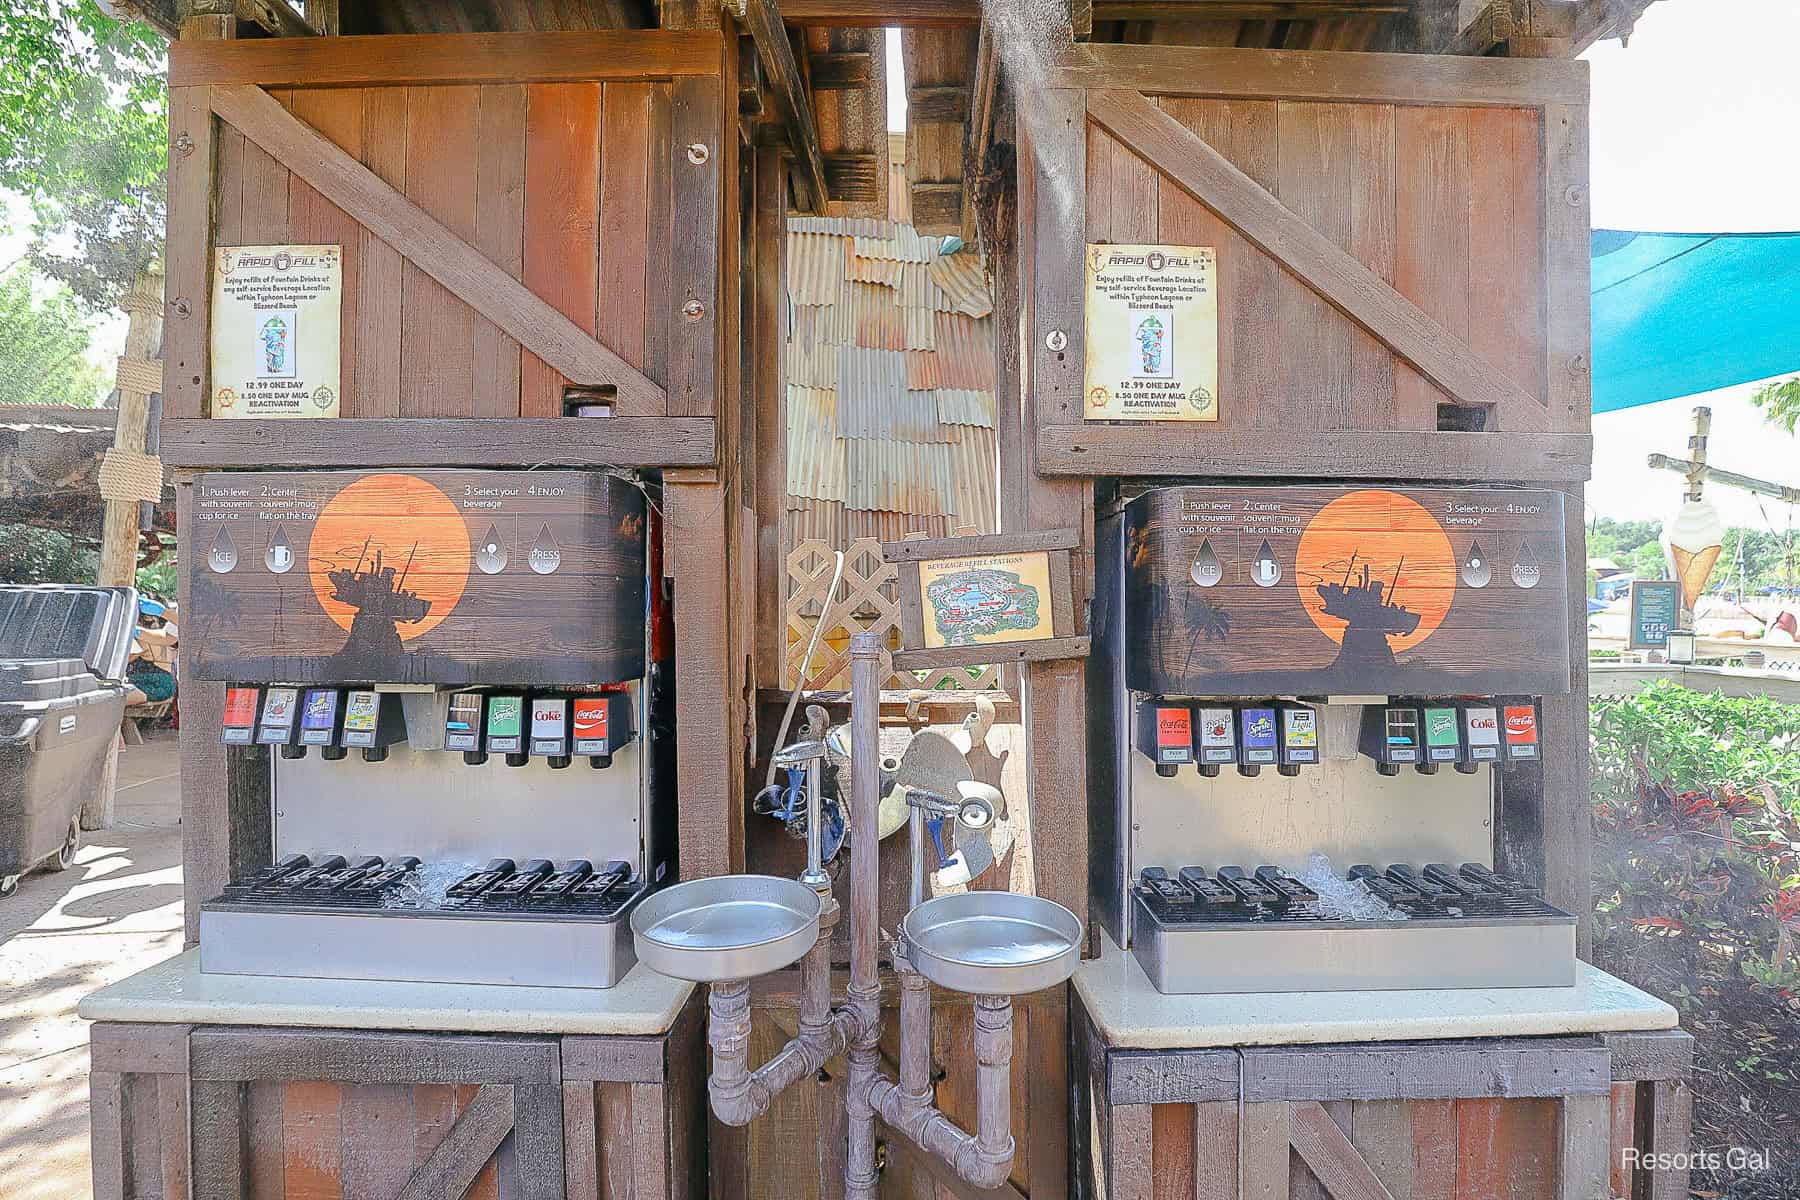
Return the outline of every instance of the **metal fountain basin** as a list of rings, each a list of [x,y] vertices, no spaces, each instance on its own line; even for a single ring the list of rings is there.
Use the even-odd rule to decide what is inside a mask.
[[[1071,911],[1054,902],[1035,896],[993,891],[977,891],[938,897],[912,908],[903,921],[911,963],[927,980],[959,992],[990,995],[1018,995],[1037,991],[1065,982],[1077,968],[1083,932],[1081,922]]]
[[[631,927],[639,961],[665,975],[694,982],[711,983],[752,978],[785,968],[802,958],[816,941],[821,913],[821,899],[813,889],[792,879],[760,875],[728,875],[680,883],[647,897],[632,914]]]

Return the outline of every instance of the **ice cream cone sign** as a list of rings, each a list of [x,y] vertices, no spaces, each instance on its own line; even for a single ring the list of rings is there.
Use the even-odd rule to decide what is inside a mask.
[[[1721,551],[1724,528],[1716,509],[1704,499],[1685,498],[1674,517],[1666,523],[1661,540],[1672,578],[1680,584],[1683,612],[1691,612],[1709,580]]]

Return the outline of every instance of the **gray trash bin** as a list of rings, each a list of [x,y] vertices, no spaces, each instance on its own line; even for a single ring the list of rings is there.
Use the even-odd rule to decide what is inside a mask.
[[[0,896],[11,894],[19,877],[41,864],[66,866],[80,840],[78,820],[84,799],[102,786],[107,758],[119,732],[128,688],[126,672],[137,615],[136,589],[48,585],[0,585]]]

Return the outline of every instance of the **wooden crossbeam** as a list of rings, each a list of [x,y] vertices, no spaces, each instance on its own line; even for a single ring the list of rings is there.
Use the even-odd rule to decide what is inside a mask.
[[[1133,90],[1091,89],[1087,101],[1087,115],[1155,169],[1214,212],[1313,291],[1375,337],[1458,404],[1501,406],[1503,412],[1542,406],[1379,276],[1299,217],[1197,135]]]
[[[1375,1174],[1367,1162],[1318,1101],[1293,1103],[1289,1115],[1289,1135],[1292,1146],[1334,1200],[1394,1200],[1393,1195]]]
[[[433,1152],[414,1171],[395,1200],[461,1200],[515,1123],[514,1088],[502,1085],[483,1085],[472,1102],[459,1115]]]
[[[297,118],[260,88],[248,84],[210,87],[211,109],[358,222],[573,383],[615,386],[620,400],[640,406],[636,411],[661,412],[668,406],[665,391],[326,138]]]
[[[798,210],[823,214],[830,195],[827,185],[826,168],[812,112],[812,108],[776,0],[727,0],[751,35],[766,78],[773,94],[777,113],[786,131],[800,183]]]

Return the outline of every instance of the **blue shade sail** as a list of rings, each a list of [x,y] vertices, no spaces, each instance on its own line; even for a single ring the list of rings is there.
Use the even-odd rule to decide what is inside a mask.
[[[1676,234],[1594,230],[1592,236],[1593,410],[1598,413],[1639,406],[1800,371],[1800,234]]]

